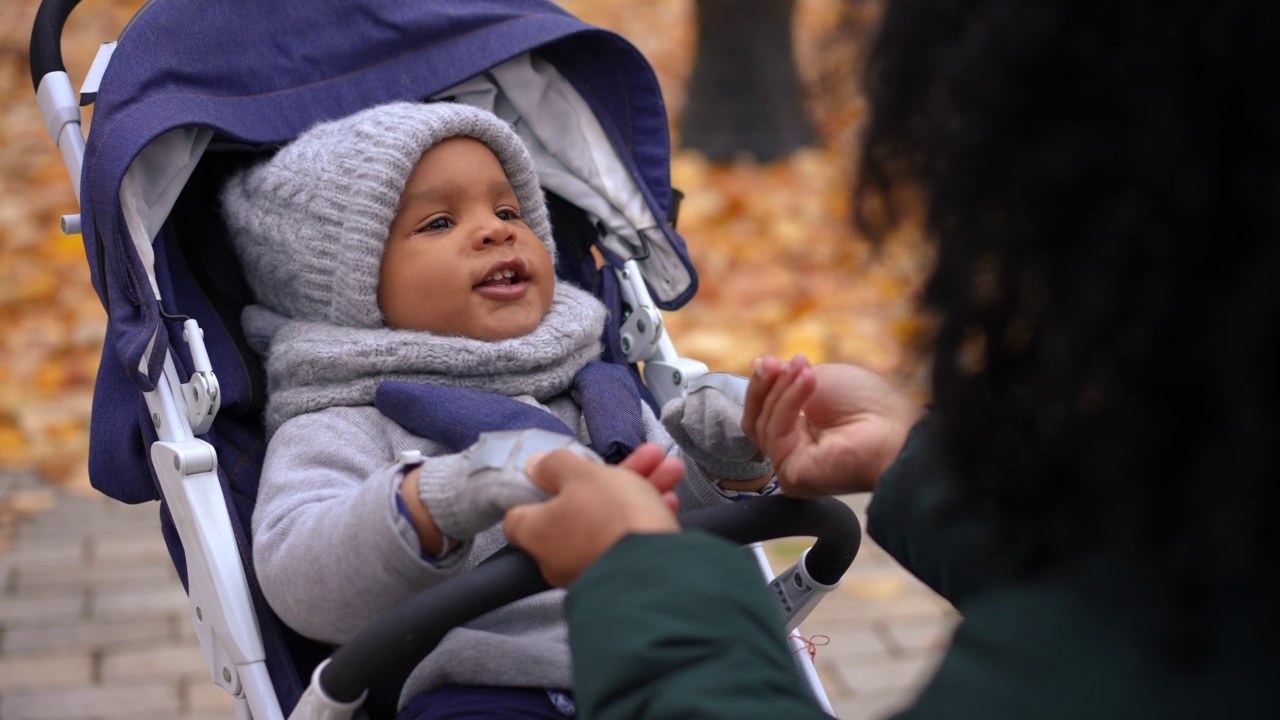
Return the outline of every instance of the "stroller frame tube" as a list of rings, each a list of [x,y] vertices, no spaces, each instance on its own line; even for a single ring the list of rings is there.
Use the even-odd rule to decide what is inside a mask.
[[[237,717],[265,720],[282,720],[283,716],[265,664],[265,651],[248,589],[247,576],[241,562],[218,475],[216,453],[211,444],[194,437],[179,376],[171,355],[166,356],[162,383],[143,395],[160,439],[151,446],[152,464],[183,546],[188,572],[188,600],[194,625],[213,681],[237,698]]]
[[[160,439],[151,448],[152,465],[183,545],[188,571],[188,597],[195,628],[213,680],[237,698],[237,719],[282,720],[282,712],[265,664],[265,652],[217,473],[216,453],[210,444],[194,436],[205,431],[218,404],[216,379],[197,386],[189,403],[171,354],[166,356],[163,379],[153,391],[142,393]],[[79,103],[62,59],[61,44],[62,27],[80,0],[44,0],[37,11],[30,46],[32,81],[47,132],[60,151],[79,207],[81,200],[81,178],[85,147]],[[212,376],[196,324],[189,320],[187,338],[197,362],[196,377],[208,381]],[[63,232],[79,233],[79,215],[63,216]],[[101,74],[106,59],[100,57],[90,75]],[[200,427],[193,429],[192,414],[198,416]]]
[[[644,362],[643,372],[645,383],[662,408],[669,400],[685,395],[692,382],[708,373],[708,366],[701,362],[679,356],[662,320],[661,314],[648,291],[636,259],[625,261],[621,270],[615,269],[623,302],[629,307],[630,311],[620,329],[622,349],[628,362]],[[819,600],[838,583],[838,578],[830,585],[811,578],[803,560],[776,577],[762,545],[758,542],[751,544],[750,549],[766,581],[777,594],[787,616],[787,631],[798,631],[797,625],[815,608]],[[798,632],[791,632],[789,639],[798,669],[814,697],[825,712],[833,714],[832,706],[812,661]],[[804,600],[797,598],[794,606],[788,601],[787,592],[799,592]],[[802,578],[794,590],[787,583],[797,577]]]
[[[33,86],[36,92],[38,104],[49,135],[61,152],[70,177],[78,206],[81,193],[80,180],[85,144],[81,126],[81,117],[77,98],[65,69],[61,51],[61,37],[63,28],[70,14],[78,4],[80,0],[44,0],[38,9],[33,27],[29,50]]]
[[[36,91],[37,101],[49,135],[61,152],[64,164],[68,172],[78,206],[81,198],[81,172],[85,148],[85,141],[81,128],[81,116],[77,99],[68,75],[64,70],[46,74],[40,81]]]

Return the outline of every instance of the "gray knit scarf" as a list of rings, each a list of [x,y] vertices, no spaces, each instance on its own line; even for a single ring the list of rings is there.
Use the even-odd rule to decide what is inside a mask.
[[[264,422],[268,439],[286,421],[298,415],[337,406],[373,405],[377,385],[385,379],[469,388],[511,396],[530,395],[542,402],[567,390],[577,372],[600,355],[606,308],[594,296],[563,281],[557,282],[551,306],[538,327],[527,335],[495,342],[412,330],[351,328],[287,318],[258,305],[246,306],[241,322],[251,346],[264,355],[269,389]]]

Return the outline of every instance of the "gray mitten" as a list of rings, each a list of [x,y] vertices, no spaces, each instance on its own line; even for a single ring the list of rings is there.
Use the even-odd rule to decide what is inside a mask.
[[[459,464],[446,468],[438,463],[428,463],[423,466],[419,481],[419,494],[439,529],[448,538],[466,540],[501,521],[507,510],[518,505],[546,500],[550,494],[535,486],[523,470],[532,453],[566,449],[585,458],[601,461],[594,452],[569,436],[540,429],[523,430],[482,433],[477,441],[460,456]]]
[[[669,401],[662,409],[662,423],[683,450],[718,480],[746,480],[758,478],[770,472],[772,467],[768,460],[754,461],[759,452],[746,436],[741,427],[748,378],[725,373],[709,373],[691,382],[686,396]]]

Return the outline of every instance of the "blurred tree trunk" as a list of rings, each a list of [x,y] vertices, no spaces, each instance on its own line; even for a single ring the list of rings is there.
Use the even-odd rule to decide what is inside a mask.
[[[712,162],[728,161],[744,154],[763,162],[785,157],[801,147],[813,144],[814,133],[805,112],[801,85],[793,56],[791,19],[795,0],[697,0],[698,49],[681,126],[681,145],[704,152]]]

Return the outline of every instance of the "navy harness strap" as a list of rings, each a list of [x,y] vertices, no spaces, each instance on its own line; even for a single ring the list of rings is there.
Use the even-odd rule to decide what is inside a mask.
[[[375,397],[375,405],[378,410],[413,434],[439,442],[452,452],[461,452],[475,443],[482,432],[538,428],[577,438],[577,434],[552,413],[500,394],[434,384],[385,381],[379,384]],[[574,378],[573,389],[583,412],[593,449],[610,463],[616,463],[631,453],[645,438],[639,393],[625,368],[596,360],[582,369]]]
[[[551,413],[502,395],[466,388],[451,387],[427,383],[410,383],[395,381],[380,382],[375,397],[375,405],[379,411],[414,434],[443,444],[453,453],[461,452],[475,443],[483,432],[500,430],[538,428],[577,437],[566,425]]]
[[[610,464],[617,464],[646,440],[640,394],[628,370],[621,365],[594,360],[576,374],[573,381],[576,400],[582,408],[593,450]]]

